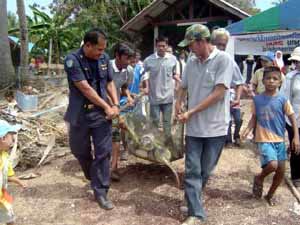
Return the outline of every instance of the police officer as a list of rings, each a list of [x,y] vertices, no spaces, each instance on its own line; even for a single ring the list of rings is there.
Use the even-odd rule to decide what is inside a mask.
[[[69,104],[65,116],[65,120],[70,124],[69,139],[71,151],[78,160],[84,173],[85,177],[91,181],[91,186],[94,192],[95,198],[101,208],[108,210],[113,209],[113,204],[107,197],[110,181],[110,176],[109,171],[112,146],[112,141],[111,120],[119,114],[119,108],[116,88],[112,78],[111,70],[108,56],[104,52],[107,42],[105,33],[99,29],[93,29],[85,34],[83,46],[75,52],[68,55],[65,60],[65,70],[68,76],[69,88]],[[113,103],[108,105],[108,95]],[[94,154],[92,154],[91,147],[92,143],[94,147]]]

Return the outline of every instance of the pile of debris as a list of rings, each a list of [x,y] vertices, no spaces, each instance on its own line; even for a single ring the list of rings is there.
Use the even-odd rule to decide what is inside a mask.
[[[29,112],[22,112],[18,106],[18,104],[13,98],[7,98],[12,94],[6,94],[5,96],[6,102],[2,101],[0,104],[1,111],[0,112],[0,119],[5,120],[12,124],[21,124],[22,128],[17,135],[16,141],[11,153],[11,158],[14,166],[17,166],[23,170],[30,168],[37,167],[57,157],[63,156],[69,152],[68,143],[67,127],[63,119],[64,112],[68,103],[68,92],[67,88],[63,88],[52,88],[42,93],[35,89],[28,88],[23,92],[29,95],[33,93],[38,96],[38,102],[39,102],[37,110]]]

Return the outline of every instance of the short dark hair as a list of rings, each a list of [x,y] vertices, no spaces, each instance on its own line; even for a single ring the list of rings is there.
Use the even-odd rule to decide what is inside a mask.
[[[98,40],[100,37],[104,39],[105,41],[107,38],[107,37],[103,30],[99,28],[95,28],[85,33],[83,41],[84,41],[84,44],[88,43],[88,42],[92,44],[92,45],[96,45],[98,44]]]
[[[270,73],[274,73],[278,74],[278,75],[281,80],[281,71],[279,67],[275,66],[268,66],[270,67],[265,67],[264,70],[263,74],[263,78],[264,80],[266,76]]]
[[[156,45],[158,42],[166,42],[164,43],[168,44],[168,38],[162,35],[158,36],[155,40]]]
[[[130,56],[134,56],[134,52],[130,47],[123,43],[117,43],[114,47],[114,57],[116,57],[116,55],[120,56],[125,55]]]

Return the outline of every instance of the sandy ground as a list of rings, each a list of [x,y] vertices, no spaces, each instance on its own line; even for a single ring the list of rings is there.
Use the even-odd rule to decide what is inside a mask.
[[[17,216],[17,224],[26,225],[157,225],[179,225],[184,218],[178,209],[183,203],[183,191],[176,188],[174,178],[168,168],[158,165],[146,163],[131,156],[129,161],[121,164],[122,170],[122,180],[118,183],[112,183],[109,194],[116,207],[111,211],[101,210],[88,192],[89,186],[84,180],[77,161],[69,154],[42,167],[40,171],[43,176],[27,181],[28,189],[22,190],[11,184],[10,191],[15,198],[14,209]],[[280,204],[274,207],[270,207],[262,200],[255,200],[251,194],[253,175],[259,171],[259,159],[250,143],[241,148],[224,149],[218,165],[212,176],[204,193],[204,204],[208,217],[205,224],[212,225],[296,225],[300,224],[300,217],[291,211],[296,200],[285,184],[280,185],[277,194]],[[271,178],[266,180],[265,187],[265,193],[270,185]],[[177,162],[178,167],[182,167],[184,162]]]

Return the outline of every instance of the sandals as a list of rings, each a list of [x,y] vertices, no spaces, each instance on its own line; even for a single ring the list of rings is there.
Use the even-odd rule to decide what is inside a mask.
[[[269,197],[267,194],[265,197],[264,195],[264,198],[269,205],[270,206],[276,206],[278,203],[277,199],[273,197]]]
[[[261,184],[257,182],[257,178],[258,177],[254,176],[253,183],[253,187],[252,191],[255,198],[261,198],[263,193],[263,184]]]

